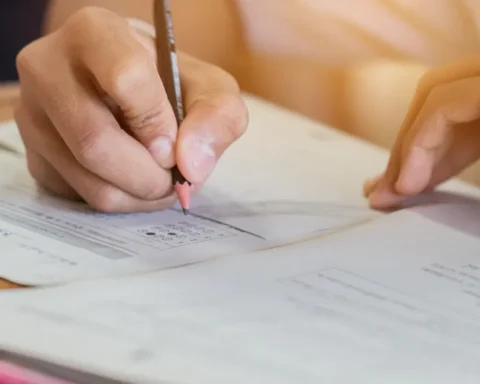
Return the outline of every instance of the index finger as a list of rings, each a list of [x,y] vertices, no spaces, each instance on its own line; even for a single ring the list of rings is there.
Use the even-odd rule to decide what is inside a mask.
[[[230,145],[234,143],[246,130],[248,123],[248,111],[241,97],[238,85],[232,76],[217,67],[199,61],[187,55],[181,54],[181,64],[185,70],[181,74],[181,79],[185,89],[184,97],[187,114],[180,128],[176,149],[176,154],[178,166],[183,175],[194,184],[202,184],[213,170],[217,162]]]
[[[437,86],[472,77],[480,76],[480,56],[477,55],[464,59],[460,62],[451,63],[447,65],[437,68],[426,73],[419,82],[414,96],[411,102],[406,116],[400,128],[399,132],[392,148],[391,153],[383,179],[387,186],[393,191],[395,190],[395,184],[399,176],[401,168],[403,152],[402,148],[407,136],[429,95],[433,90]]]
[[[171,168],[174,164],[173,146],[176,139],[177,126],[176,119],[157,69],[154,51],[147,49],[144,41],[140,41],[136,32],[127,21],[107,11],[97,11],[85,16],[85,30],[79,45],[78,55],[79,59],[92,74],[100,89],[108,95],[118,106],[121,112],[123,126],[149,151],[163,168]]]

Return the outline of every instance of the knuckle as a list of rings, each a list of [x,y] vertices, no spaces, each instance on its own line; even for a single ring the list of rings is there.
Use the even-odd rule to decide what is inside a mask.
[[[104,32],[115,29],[118,25],[118,21],[123,19],[111,11],[100,7],[90,6],[86,6],[81,9],[70,16],[60,29],[58,34],[60,40],[71,53],[76,56],[91,55],[92,47],[99,49],[105,44],[105,36],[110,36]]]
[[[104,184],[89,194],[85,199],[86,201],[94,210],[105,213],[112,213],[121,211],[122,206],[121,203],[121,192],[111,185],[107,184]]]
[[[63,52],[63,48],[58,44],[58,40],[52,35],[48,35],[30,43],[19,50],[15,57],[15,66],[19,79],[19,83],[22,88],[32,88],[36,87],[41,88],[47,88],[43,93],[48,94],[48,88],[53,83],[57,80],[57,74],[63,67],[64,57],[62,57]]]
[[[125,116],[128,122],[129,127],[137,136],[141,136],[144,139],[159,133],[166,133],[173,128],[172,123],[175,123],[171,108],[168,103],[168,99],[165,98],[159,103],[139,113],[137,111],[131,112],[125,112]]]
[[[106,86],[110,91],[114,95],[121,100],[127,99],[133,91],[137,90],[149,85],[151,80],[150,73],[151,58],[145,53],[140,51],[130,55],[113,66],[106,77]]]
[[[31,65],[30,50],[30,46],[27,46],[20,50],[16,57],[16,66],[17,70],[20,76],[22,74],[26,71],[28,71]]]
[[[85,31],[89,31],[96,30],[101,26],[105,24],[105,19],[111,17],[112,13],[104,8],[92,6],[86,6],[81,9],[75,13],[68,19],[63,28],[69,32],[71,32],[75,35],[78,33],[85,34]]]
[[[21,49],[16,56],[15,61],[16,68],[20,79],[21,80],[24,76],[32,74],[36,72],[37,62],[36,57],[39,56],[35,54],[38,50],[39,41],[33,42]]]
[[[104,163],[105,157],[108,155],[104,145],[103,135],[100,130],[89,130],[76,141],[76,146],[72,150],[73,153],[77,161],[84,167],[91,170]]]

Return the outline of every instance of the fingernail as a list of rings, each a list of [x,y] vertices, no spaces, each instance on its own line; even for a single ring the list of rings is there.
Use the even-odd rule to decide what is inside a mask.
[[[215,166],[216,162],[216,156],[215,152],[212,147],[204,143],[198,142],[193,145],[191,156],[192,156],[192,166],[194,171],[198,174],[199,178],[203,179],[209,176]]]
[[[167,168],[173,166],[174,161],[173,150],[173,143],[171,139],[167,137],[159,137],[153,141],[150,146],[149,151],[155,159],[160,166]]]
[[[397,194],[392,191],[387,187],[382,184],[376,187],[369,195],[369,203],[371,207],[378,209],[382,209],[395,208],[401,205],[404,201],[404,197]]]

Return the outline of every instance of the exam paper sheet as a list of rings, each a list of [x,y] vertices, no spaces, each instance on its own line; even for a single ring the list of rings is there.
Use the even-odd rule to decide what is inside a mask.
[[[177,208],[160,212],[128,214],[104,214],[92,211],[84,205],[57,199],[39,191],[24,169],[19,166],[0,178],[0,274],[7,279],[29,285],[55,284],[79,280],[131,274],[164,268],[176,267],[217,257],[263,249],[279,243],[287,243],[303,237],[313,236],[368,219],[374,214],[363,207],[322,203],[320,194],[317,201],[300,203],[302,191],[300,189],[296,200],[276,200],[273,193],[269,202],[261,200],[269,192],[261,189],[266,185],[253,186],[248,200],[234,199],[229,203],[228,194],[224,195],[223,200],[215,199],[210,203],[209,198],[214,197],[215,188],[207,189],[199,194],[197,199],[200,203],[197,210],[193,204],[190,215],[186,216]],[[255,202],[254,196],[261,198]]]
[[[86,283],[27,293],[11,293],[0,296],[0,345],[66,364],[85,367],[97,372],[137,383],[183,383],[212,384],[237,383],[316,384],[320,383],[363,384],[398,384],[478,383],[480,379],[480,258],[480,228],[478,203],[443,201],[395,213],[328,237],[251,255],[219,259],[178,269],[99,283]]]

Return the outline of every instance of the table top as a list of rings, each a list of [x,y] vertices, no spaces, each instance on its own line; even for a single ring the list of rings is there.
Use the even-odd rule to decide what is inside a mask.
[[[10,84],[6,85],[0,86],[0,122],[11,119],[13,116],[14,106],[16,101],[18,97],[18,87],[14,84]],[[7,289],[18,288],[19,286],[4,280],[0,279],[0,289]]]

